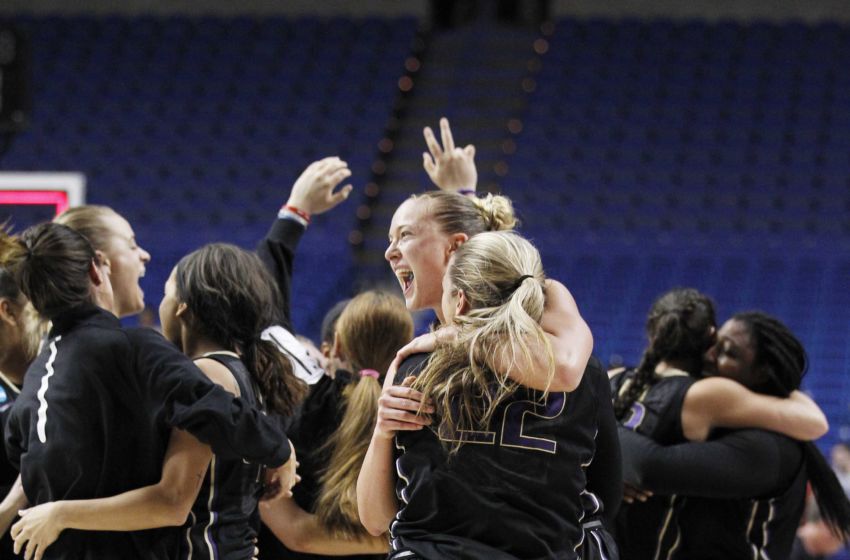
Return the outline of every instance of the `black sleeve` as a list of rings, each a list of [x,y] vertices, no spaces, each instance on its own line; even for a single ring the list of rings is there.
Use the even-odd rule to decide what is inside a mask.
[[[20,471],[20,458],[26,451],[26,447],[27,439],[24,435],[22,427],[20,426],[18,414],[16,412],[17,408],[13,405],[5,417],[4,434],[4,442],[8,461],[13,466],[15,470]]]
[[[623,475],[626,482],[658,494],[669,495],[673,494],[722,499],[745,499],[772,495],[788,481],[800,466],[802,458],[799,444],[783,436],[759,430],[741,430],[732,432],[707,442],[696,442],[664,447],[649,438],[620,426],[619,435],[623,453]]]
[[[289,441],[273,417],[267,416],[212,382],[197,368],[193,362],[157,332],[149,329],[132,329],[127,331],[135,352],[135,370],[141,378],[140,386],[156,415],[161,416],[166,424],[189,432],[201,441],[211,446],[216,454],[229,459],[243,459],[273,467],[280,466],[288,460],[290,453]]]
[[[281,299],[282,309],[281,325],[291,332],[294,332],[291,319],[291,283],[293,262],[297,246],[306,229],[301,223],[290,219],[276,219],[263,240],[258,243],[257,253],[267,268],[273,275],[277,283]]]
[[[619,509],[623,496],[621,449],[617,429],[618,425],[614,416],[610,386],[606,372],[600,367],[594,367],[598,360],[593,358],[585,372],[585,376],[591,375],[594,380],[595,392],[598,404],[597,421],[596,449],[593,460],[586,472],[588,490],[600,498],[604,506],[604,520],[610,527]]]

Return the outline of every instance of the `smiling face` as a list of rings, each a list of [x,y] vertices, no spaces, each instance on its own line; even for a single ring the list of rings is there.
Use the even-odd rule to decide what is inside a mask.
[[[442,281],[451,255],[457,245],[465,239],[465,235],[461,234],[454,235],[443,233],[428,212],[428,201],[424,199],[409,199],[398,208],[393,217],[389,234],[390,243],[385,253],[385,258],[389,263],[401,286],[408,310],[434,309],[441,321],[443,321],[443,312],[441,308],[442,292]]]
[[[742,322],[734,319],[727,320],[717,333],[717,343],[706,353],[706,361],[713,374],[735,380],[752,389],[759,381],[755,366],[755,350],[751,335],[746,325]]]
[[[136,243],[135,235],[129,223],[119,215],[115,214],[103,217],[104,226],[110,231],[108,244],[104,252],[109,261],[111,272],[111,279],[115,304],[115,313],[118,317],[122,317],[136,314],[144,310],[144,294],[139,284],[139,279],[145,275],[145,266],[151,259],[150,254]]]

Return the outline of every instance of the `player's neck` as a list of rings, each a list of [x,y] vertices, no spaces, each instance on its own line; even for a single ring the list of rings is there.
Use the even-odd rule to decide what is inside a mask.
[[[687,373],[688,369],[688,365],[686,363],[673,360],[670,361],[662,360],[657,365],[655,369],[655,373],[661,373],[665,371],[673,369],[683,371]]]
[[[233,353],[234,349],[225,347],[220,344],[205,337],[199,337],[186,336],[183,342],[184,353],[193,359],[196,359],[206,354],[224,351],[229,351]]]

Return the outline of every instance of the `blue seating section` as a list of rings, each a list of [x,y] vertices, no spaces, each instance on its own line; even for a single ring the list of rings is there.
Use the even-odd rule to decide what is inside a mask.
[[[16,138],[10,151],[0,160],[3,170],[82,171],[87,175],[88,202],[113,206],[130,220],[142,245],[155,255],[143,282],[149,305],[157,306],[168,272],[181,256],[207,242],[228,241],[250,248],[263,236],[301,170],[320,156],[339,155],[348,161],[361,187],[367,177],[397,91],[396,83],[415,32],[414,19],[336,19],[37,18],[18,21],[32,34],[34,107],[31,129]],[[349,291],[352,259],[346,236],[355,224],[356,194],[342,209],[314,220],[296,263],[294,318],[300,331],[313,335],[325,310]]]
[[[825,407],[834,429],[825,442],[850,438],[850,123],[850,28],[836,25],[561,21],[557,25],[521,117],[523,126],[501,185],[524,217],[523,231],[539,245],[549,272],[570,286],[595,334],[597,354],[607,362],[637,363],[643,344],[643,319],[654,297],[674,286],[695,286],[717,298],[721,319],[741,309],[761,308],[782,318],[800,335],[810,353],[811,367],[805,385]],[[2,170],[81,171],[87,175],[89,202],[113,206],[133,223],[139,241],[155,255],[144,282],[150,306],[157,305],[165,278],[180,256],[206,242],[225,240],[250,248],[261,238],[301,169],[320,156],[339,154],[349,161],[358,186],[366,181],[391,109],[417,24],[413,19],[352,20],[213,18],[28,18],[18,22],[32,33],[34,108],[31,128],[16,138],[0,162]],[[314,337],[323,312],[354,285],[353,259],[346,239],[359,201],[355,199],[331,214],[314,219],[295,264],[294,311],[297,329]],[[487,87],[473,56],[451,76],[465,75],[469,88]],[[472,106],[459,100],[445,111],[466,117],[499,108]],[[433,87],[475,98],[444,75]]]
[[[511,172],[502,185],[525,217],[523,231],[539,245],[551,274],[567,282],[594,330],[597,351],[603,360],[636,364],[644,344],[643,321],[654,297],[675,286],[695,286],[716,298],[721,319],[739,310],[758,308],[779,316],[803,339],[812,361],[804,386],[822,403],[834,427],[829,438],[850,438],[850,294],[850,74],[850,28],[833,25],[755,25],[654,22],[562,21],[558,22],[525,112],[515,155],[508,160]]]

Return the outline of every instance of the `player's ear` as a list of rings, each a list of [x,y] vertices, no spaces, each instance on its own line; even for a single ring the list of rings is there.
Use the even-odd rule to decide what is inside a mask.
[[[451,257],[459,248],[462,244],[469,240],[469,236],[464,233],[457,233],[452,235],[451,235],[449,247],[447,253],[447,257]]]
[[[0,322],[4,323],[11,327],[17,327],[17,313],[14,304],[7,298],[0,298]]]
[[[334,338],[332,347],[330,351],[330,357],[335,358],[341,361],[347,360],[344,349],[340,340],[338,332],[334,332]]]
[[[92,259],[90,263],[88,274],[89,278],[91,282],[94,286],[99,286],[105,281],[104,273],[96,259]]]
[[[457,294],[456,315],[462,315],[466,313],[470,309],[469,302],[467,299],[463,290],[457,288]]]

